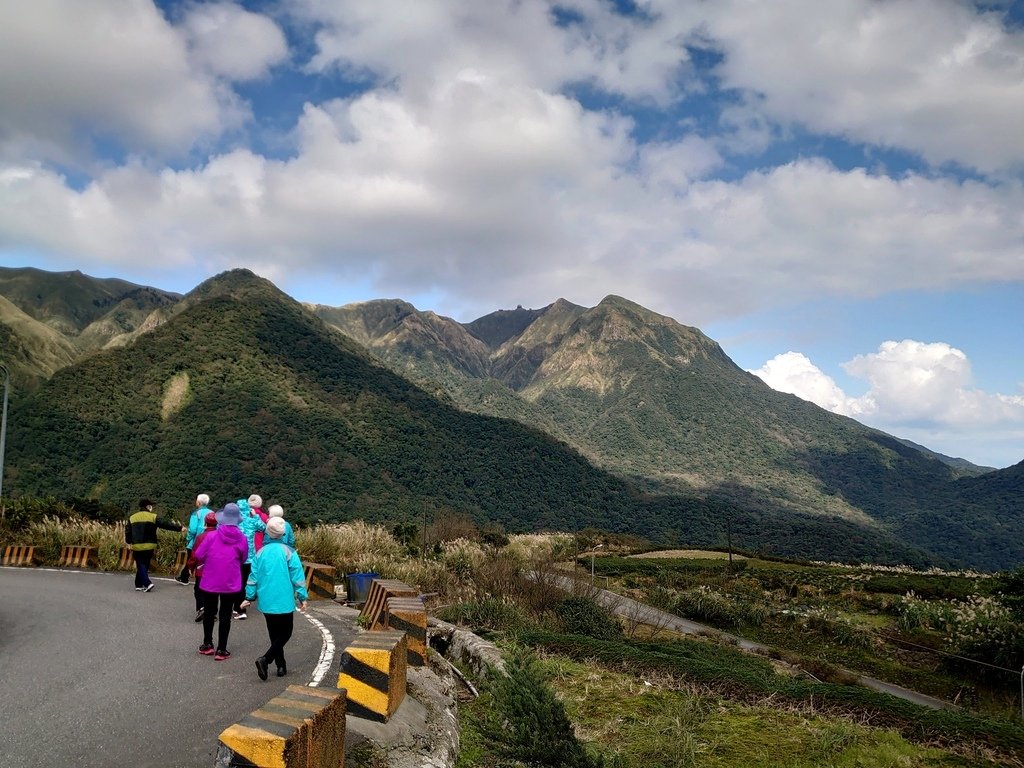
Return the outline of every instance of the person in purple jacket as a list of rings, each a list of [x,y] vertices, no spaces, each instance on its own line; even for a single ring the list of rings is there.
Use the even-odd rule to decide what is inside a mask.
[[[203,642],[199,649],[199,654],[212,655],[218,661],[230,658],[227,644],[231,623],[232,602],[242,588],[241,566],[248,556],[249,547],[247,539],[240,529],[241,513],[237,503],[227,503],[216,515],[218,526],[214,531],[204,536],[194,552],[195,559],[203,565],[202,588],[205,602],[202,621],[203,625]],[[212,640],[214,618],[219,618],[218,642],[215,649]]]

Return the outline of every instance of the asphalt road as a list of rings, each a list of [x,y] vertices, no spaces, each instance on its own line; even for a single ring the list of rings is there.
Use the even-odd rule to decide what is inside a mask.
[[[168,579],[156,579],[152,593],[134,592],[133,575],[0,567],[0,767],[73,766],[84,768],[130,765],[134,768],[211,768],[220,732],[291,684],[309,684],[325,645],[322,631],[296,612],[294,634],[286,649],[289,675],[259,681],[253,662],[269,645],[264,618],[253,606],[246,621],[233,621],[228,646],[233,658],[220,662],[196,653],[202,639],[201,625],[195,624],[193,591]]]
[[[768,655],[772,649],[764,645],[660,610],[607,590],[597,588],[582,582],[576,582],[569,576],[555,575],[557,582],[564,590],[572,591],[574,583],[581,584],[585,592],[593,594],[594,598],[611,612],[628,620],[664,628],[683,634],[717,636],[743,650]],[[847,671],[860,685],[933,709],[954,708],[955,704],[893,684]]]

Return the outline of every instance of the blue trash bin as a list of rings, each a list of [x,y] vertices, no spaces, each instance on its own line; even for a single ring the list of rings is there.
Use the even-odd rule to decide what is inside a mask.
[[[351,604],[362,604],[366,602],[372,582],[375,578],[379,578],[379,574],[371,572],[353,573],[347,575],[347,602]]]

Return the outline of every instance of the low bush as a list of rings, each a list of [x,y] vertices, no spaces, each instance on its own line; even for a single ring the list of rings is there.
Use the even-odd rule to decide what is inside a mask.
[[[772,696],[795,702],[814,702],[816,707],[852,713],[871,720],[876,726],[895,727],[909,738],[942,743],[961,741],[978,742],[1014,755],[1024,754],[1024,727],[1015,722],[975,715],[962,710],[934,710],[858,686],[836,685],[777,675],[767,662],[725,647],[685,640],[669,644],[658,644],[603,641],[577,635],[570,636],[530,630],[518,635],[518,643],[538,647],[578,660],[587,659],[637,672],[648,670],[680,675],[691,681],[710,686],[721,695],[739,698]]]
[[[589,755],[575,735],[564,707],[546,683],[533,657],[522,649],[509,654],[506,664],[507,675],[495,674],[490,676],[485,692],[491,699],[490,706],[481,708],[484,715],[478,726],[485,740],[498,756],[530,766],[549,766],[553,768],[590,768],[601,763]]]
[[[442,607],[436,611],[438,617],[451,623],[467,627],[475,631],[516,631],[535,626],[535,620],[516,603],[508,599],[489,597],[482,600],[468,602]]]
[[[681,616],[722,628],[733,628],[743,624],[759,624],[767,618],[768,610],[762,601],[755,599],[735,599],[704,586],[681,592],[675,600],[671,611]]]
[[[558,622],[566,633],[584,635],[599,639],[611,640],[620,639],[623,635],[621,627],[608,611],[590,598],[581,596],[572,596],[564,599],[557,604],[554,609]]]

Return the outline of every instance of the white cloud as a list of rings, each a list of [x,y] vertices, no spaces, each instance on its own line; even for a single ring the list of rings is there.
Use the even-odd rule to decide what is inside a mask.
[[[763,3],[724,0],[705,4],[709,42],[725,56],[718,70],[726,86],[753,91],[763,97],[759,105],[766,115],[785,124],[802,123],[814,131],[843,136],[853,140],[914,151],[936,164],[952,161],[988,172],[1024,168],[1024,143],[1020,140],[1024,119],[1024,31],[1006,27],[998,14],[979,12],[972,4],[955,0],[845,0],[841,2],[791,0]],[[671,14],[674,4],[664,1],[665,14]]]
[[[181,25],[186,30],[193,58],[212,73],[234,81],[252,80],[265,76],[273,66],[282,62],[287,58],[288,48],[284,34],[275,22],[265,16],[250,12],[232,3],[223,2],[192,6]]]
[[[154,171],[139,162],[104,172],[79,192],[46,166],[11,163],[0,181],[0,243],[11,249],[32,248],[110,263],[131,263],[141,253],[164,256],[169,264],[208,263],[209,268],[272,261],[294,270],[334,270],[368,279],[387,295],[436,290],[440,296],[470,296],[485,312],[510,297],[536,307],[561,294],[587,304],[615,292],[698,325],[758,308],[825,296],[875,296],[897,290],[936,289],[1000,280],[1024,280],[1022,185],[951,181],[912,175],[899,179],[838,170],[821,161],[806,161],[748,174],[735,181],[701,180],[720,160],[706,140],[692,135],[674,143],[638,147],[630,138],[630,122],[611,114],[586,112],[574,100],[466,71],[412,103],[393,90],[372,91],[354,99],[307,106],[295,129],[295,156],[275,161],[239,148],[191,169]]]
[[[1014,455],[1024,437],[1024,396],[989,393],[974,387],[970,363],[965,353],[947,344],[905,340],[882,342],[877,352],[857,356],[842,366],[847,373],[868,383],[868,392],[858,397],[850,397],[827,375],[802,354],[792,351],[775,357],[753,373],[777,390],[797,395],[835,413],[851,416],[864,423],[953,456],[993,457],[997,455]],[[997,465],[1006,463],[989,457],[986,462]]]
[[[2,1],[0,43],[0,159],[36,158],[62,161],[84,160],[94,138],[116,139],[132,150],[183,152],[201,137],[217,135],[240,121],[246,113],[232,93],[196,67],[190,59],[182,33],[169,24],[151,2],[144,0],[97,0],[86,3],[69,0]]]
[[[791,351],[779,355],[768,361],[759,369],[750,372],[758,377],[775,390],[791,394],[814,403],[827,410],[844,415],[853,415],[857,410],[854,399],[847,396],[834,380],[823,372],[801,353]]]
[[[300,14],[320,25],[316,38],[318,49],[309,66],[316,72],[338,67],[346,71],[369,72],[385,81],[396,79],[412,94],[452,78],[458,72],[471,67],[503,80],[514,80],[530,87],[557,90],[570,83],[588,83],[614,94],[665,101],[676,95],[689,74],[689,57],[684,44],[685,33],[699,22],[698,18],[653,21],[616,13],[610,4],[596,0],[570,0],[556,4],[542,0],[499,0],[482,3],[471,0],[380,0],[371,4],[354,0],[302,0]],[[564,15],[562,24],[556,17],[556,10]]]
[[[471,66],[501,78],[552,91],[580,82],[629,99],[669,102],[701,90],[687,46],[711,48],[723,55],[716,72],[724,87],[738,91],[739,101],[722,108],[723,145],[735,150],[761,151],[780,134],[779,126],[802,125],[816,132],[918,153],[933,164],[955,162],[993,174],[1024,167],[1024,146],[1019,137],[1024,118],[1024,32],[1005,25],[1001,15],[958,0],[847,0],[824,3],[814,0],[785,0],[762,4],[731,0],[700,4],[655,0],[640,4],[640,14],[623,16],[601,0],[492,2],[411,0],[385,0],[375,3],[305,0],[300,7],[305,18],[320,25],[311,69],[371,73],[382,81],[395,81],[413,95]]]

